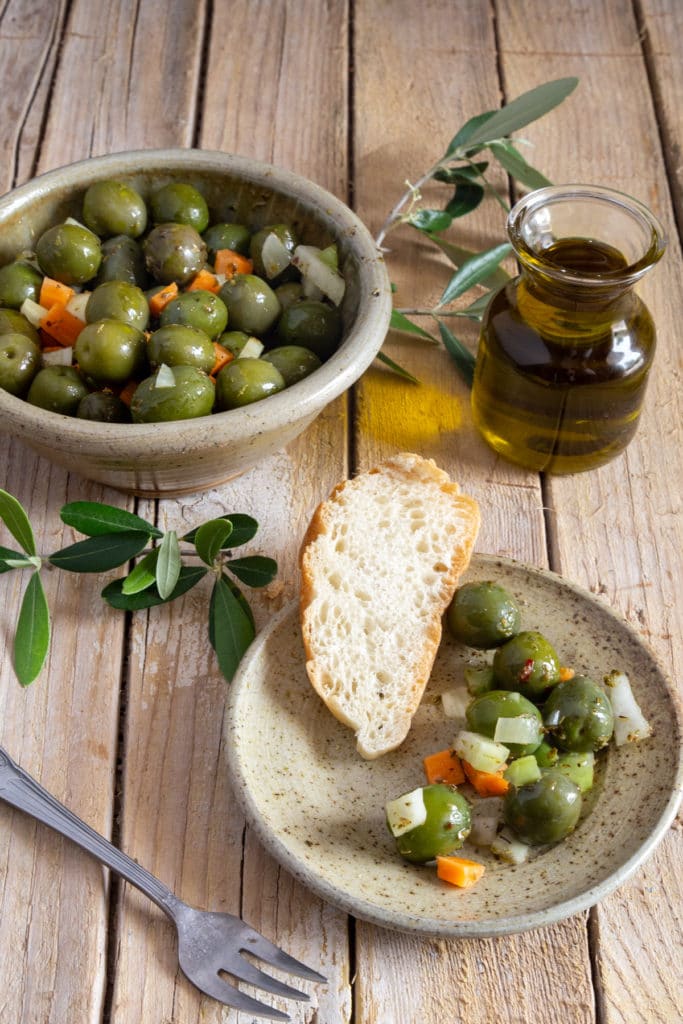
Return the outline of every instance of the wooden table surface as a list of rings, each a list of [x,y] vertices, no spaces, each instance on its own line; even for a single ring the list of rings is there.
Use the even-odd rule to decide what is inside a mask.
[[[259,626],[298,591],[296,552],[312,511],[337,481],[402,449],[434,458],[481,502],[483,524],[476,548],[548,567],[591,590],[628,617],[673,679],[681,678],[683,535],[681,524],[681,316],[683,297],[679,228],[683,216],[683,4],[675,0],[269,0],[5,0],[0,7],[0,187],[4,192],[43,171],[94,155],[135,148],[194,147],[245,154],[303,173],[351,204],[374,234],[405,186],[434,162],[463,121],[549,79],[576,74],[580,87],[560,108],[526,130],[536,164],[554,181],[608,184],[641,198],[662,219],[670,238],[667,256],[640,288],[658,323],[659,349],[639,433],[625,455],[596,472],[542,479],[497,459],[473,431],[466,388],[443,350],[393,334],[385,350],[421,377],[419,388],[400,381],[376,365],[287,449],[237,479],[204,494],[154,502],[127,497],[55,468],[18,442],[4,443],[0,483],[29,508],[41,551],[53,551],[75,538],[57,512],[70,499],[104,500],[181,529],[225,511],[249,512],[261,522],[257,549],[279,559],[281,592],[255,602]],[[678,824],[633,879],[595,908],[549,928],[495,940],[428,940],[397,934],[349,918],[304,890],[264,852],[241,818],[232,796],[220,737],[226,686],[205,643],[205,594],[128,618],[100,601],[101,578],[53,572],[45,579],[55,629],[47,666],[36,682],[22,691],[11,669],[11,631],[25,580],[17,572],[2,577],[1,743],[43,784],[191,903],[235,912],[329,977],[328,988],[312,987],[311,1005],[291,1007],[295,1022],[368,1024],[646,1024],[682,1021],[681,830]],[[4,1024],[178,1024],[252,1021],[199,995],[177,970],[174,932],[158,910],[72,846],[5,805],[0,806],[0,1021]],[[413,234],[398,233],[387,261],[403,305],[425,304],[439,295],[449,271]],[[504,239],[503,212],[491,200],[463,224],[461,244],[485,247]]]

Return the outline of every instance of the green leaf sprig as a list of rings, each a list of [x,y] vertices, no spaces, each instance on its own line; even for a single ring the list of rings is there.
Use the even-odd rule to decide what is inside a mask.
[[[0,517],[22,551],[0,546],[0,574],[13,570],[32,570],[21,601],[14,640],[13,664],[20,685],[27,686],[39,675],[47,657],[50,641],[50,615],[40,573],[47,565],[75,573],[104,573],[137,560],[123,576],[105,585],[101,595],[111,607],[131,612],[154,607],[179,598],[207,576],[214,577],[209,604],[208,636],[223,675],[230,682],[256,631],[250,606],[236,581],[252,588],[263,588],[275,578],[278,564],[272,559],[258,554],[232,558],[233,550],[251,541],[258,531],[258,522],[250,516],[238,513],[213,519],[179,537],[175,529],[164,532],[143,518],[113,506],[95,502],[74,502],[61,507],[60,519],[87,537],[47,556],[37,555],[33,531],[27,514],[20,502],[6,491],[0,490]],[[187,564],[188,557],[197,564]]]
[[[515,181],[529,190],[551,185],[549,179],[527,161],[509,135],[523,128],[558,106],[577,86],[578,78],[566,77],[543,84],[523,94],[498,110],[485,112],[469,119],[454,135],[442,157],[414,184],[407,182],[408,188],[389,214],[376,238],[377,245],[386,252],[385,239],[390,232],[401,226],[410,226],[438,247],[455,268],[434,308],[394,308],[390,327],[439,344],[439,338],[415,322],[413,317],[436,320],[441,341],[469,386],[472,382],[476,358],[445,321],[452,318],[462,318],[480,322],[494,292],[506,283],[509,276],[501,264],[511,252],[510,243],[502,242],[478,254],[443,237],[456,221],[477,209],[486,196],[490,195],[508,212],[510,207],[486,175],[493,160]],[[440,208],[422,206],[421,190],[432,180],[449,186],[449,196]],[[453,303],[477,285],[486,288],[464,308],[453,308]],[[416,379],[381,351],[378,357],[394,371],[411,380]]]

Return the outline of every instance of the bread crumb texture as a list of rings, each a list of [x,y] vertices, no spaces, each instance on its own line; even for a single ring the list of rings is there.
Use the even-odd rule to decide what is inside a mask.
[[[308,678],[333,714],[356,733],[357,749],[364,758],[375,758],[398,746],[404,739],[428,681],[441,636],[441,620],[471,556],[479,526],[479,508],[433,461],[405,452],[339,486],[316,510],[302,546],[301,620]]]

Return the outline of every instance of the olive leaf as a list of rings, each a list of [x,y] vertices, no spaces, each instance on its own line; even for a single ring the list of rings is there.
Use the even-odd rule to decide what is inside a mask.
[[[484,198],[485,194],[485,189],[479,183],[474,183],[462,182],[456,189],[455,195],[445,208],[451,219],[456,219],[470,213],[478,207]]]
[[[121,590],[122,594],[127,595],[137,594],[156,583],[156,566],[159,553],[159,548],[154,548],[144,556],[128,575],[122,581]]]
[[[178,580],[171,594],[166,599],[160,596],[155,585],[133,593],[123,593],[123,585],[126,579],[118,579],[111,582],[101,591],[101,595],[110,606],[119,610],[134,611],[142,610],[161,605],[176,599],[189,591],[203,578],[207,575],[208,569],[203,566],[181,566]]]
[[[148,542],[150,534],[137,531],[130,531],[91,537],[84,541],[77,542],[49,556],[49,561],[59,568],[74,572],[86,573],[103,572],[121,566],[141,552]]]
[[[456,267],[460,266],[478,254],[470,250],[462,247],[432,234],[429,238],[439,247]],[[504,268],[496,265],[486,277],[481,279],[479,283],[492,288],[497,288],[501,287],[510,280],[510,276]]]
[[[379,352],[377,358],[391,369],[396,374],[413,383],[418,384],[419,380],[407,370],[401,366],[384,352]]]
[[[0,574],[12,570],[10,569],[32,566],[36,568],[40,568],[40,559],[36,556],[27,556],[6,547],[0,546]]]
[[[232,531],[229,536],[229,543],[225,543],[222,549],[232,549],[241,546],[253,539],[258,530],[258,523],[254,518],[246,514],[240,513],[235,513],[221,518],[229,522],[232,526]],[[183,540],[194,544],[198,530],[202,527],[198,527],[183,535]]]
[[[222,575],[216,579],[211,596],[209,614],[209,637],[210,643],[215,652],[221,671],[227,680],[231,681],[242,657],[251,643],[255,635],[254,625],[237,598],[225,577]]]
[[[207,522],[198,528],[194,537],[194,543],[198,555],[207,565],[212,566],[219,553],[233,533],[233,524],[229,519],[220,518]]]
[[[156,584],[159,595],[163,600],[167,600],[173,592],[179,578],[181,566],[181,558],[177,535],[172,529],[165,534],[159,547],[159,552],[156,565]]]
[[[471,387],[474,376],[475,358],[467,348],[450,330],[445,323],[439,320],[439,328],[444,345],[448,353],[456,364],[465,382]]]
[[[27,686],[37,677],[45,661],[49,647],[50,637],[50,618],[44,589],[38,572],[34,572],[29,580],[22,601],[14,641],[14,669],[21,686]]]
[[[408,333],[415,334],[422,338],[431,340],[436,342],[436,339],[428,332],[413,322],[403,313],[399,309],[392,310],[390,324],[391,328]]]
[[[33,556],[37,554],[33,531],[27,515],[22,505],[15,497],[0,488],[0,517],[4,522],[11,534],[26,553]]]
[[[271,558],[256,555],[226,561],[225,566],[243,583],[253,588],[260,588],[266,586],[275,578],[277,571],[277,563]]]
[[[420,230],[440,232],[450,227],[453,218],[448,212],[430,209],[419,209],[410,215],[407,222]]]
[[[528,91],[508,103],[490,116],[480,115],[480,123],[474,127],[473,131],[466,133],[465,142],[470,150],[472,146],[483,145],[508,135],[512,132],[524,127],[556,107],[576,88],[579,80],[575,77],[566,77],[546,83]],[[447,152],[451,151],[455,138]],[[461,139],[457,146],[464,145]]]
[[[470,141],[471,137],[487,122],[496,114],[496,111],[492,110],[471,117],[458,131],[449,144],[444,155],[446,159],[457,151],[462,151]]]
[[[502,243],[482,253],[476,254],[461,265],[456,273],[449,281],[437,305],[437,309],[451,302],[474,286],[487,279],[491,273],[512,250],[510,243]]]
[[[548,178],[529,164],[513,144],[506,139],[499,142],[492,142],[489,147],[501,165],[513,178],[532,189],[545,187],[551,184]]]
[[[103,503],[81,501],[65,504],[59,514],[63,522],[87,536],[92,537],[116,533],[128,533],[132,531],[140,531],[150,537],[161,538],[163,534],[157,527],[131,512]]]

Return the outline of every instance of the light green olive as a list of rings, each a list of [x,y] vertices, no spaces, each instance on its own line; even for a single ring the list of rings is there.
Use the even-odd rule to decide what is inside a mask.
[[[186,366],[169,367],[174,379],[173,385],[169,386],[157,387],[159,371],[141,382],[134,393],[131,403],[131,413],[134,422],[143,423],[173,421],[210,415],[214,401],[214,383],[208,375],[196,367]]]
[[[100,240],[92,231],[80,225],[71,223],[62,223],[47,229],[38,240],[36,247],[36,253],[40,267],[45,274],[67,285],[81,285],[91,280],[97,273],[102,259]]]
[[[261,359],[244,357],[236,359],[221,369],[217,376],[216,389],[216,403],[219,410],[224,411],[244,406],[263,399],[284,389],[285,380],[275,366]]]
[[[123,384],[142,372],[146,362],[146,345],[143,333],[131,325],[122,321],[111,319],[105,319],[86,325],[79,334],[74,347],[74,355],[82,372],[98,384]]]
[[[114,180],[106,180],[93,183],[86,191],[83,201],[83,219],[88,228],[102,238],[120,235],[136,238],[144,233],[147,223],[147,207],[141,195],[130,185]]]
[[[113,319],[122,321],[130,324],[139,330],[144,331],[149,319],[149,306],[144,293],[140,288],[127,282],[114,280],[103,283],[96,287],[90,296],[86,305],[86,319],[88,323],[106,319]]]

